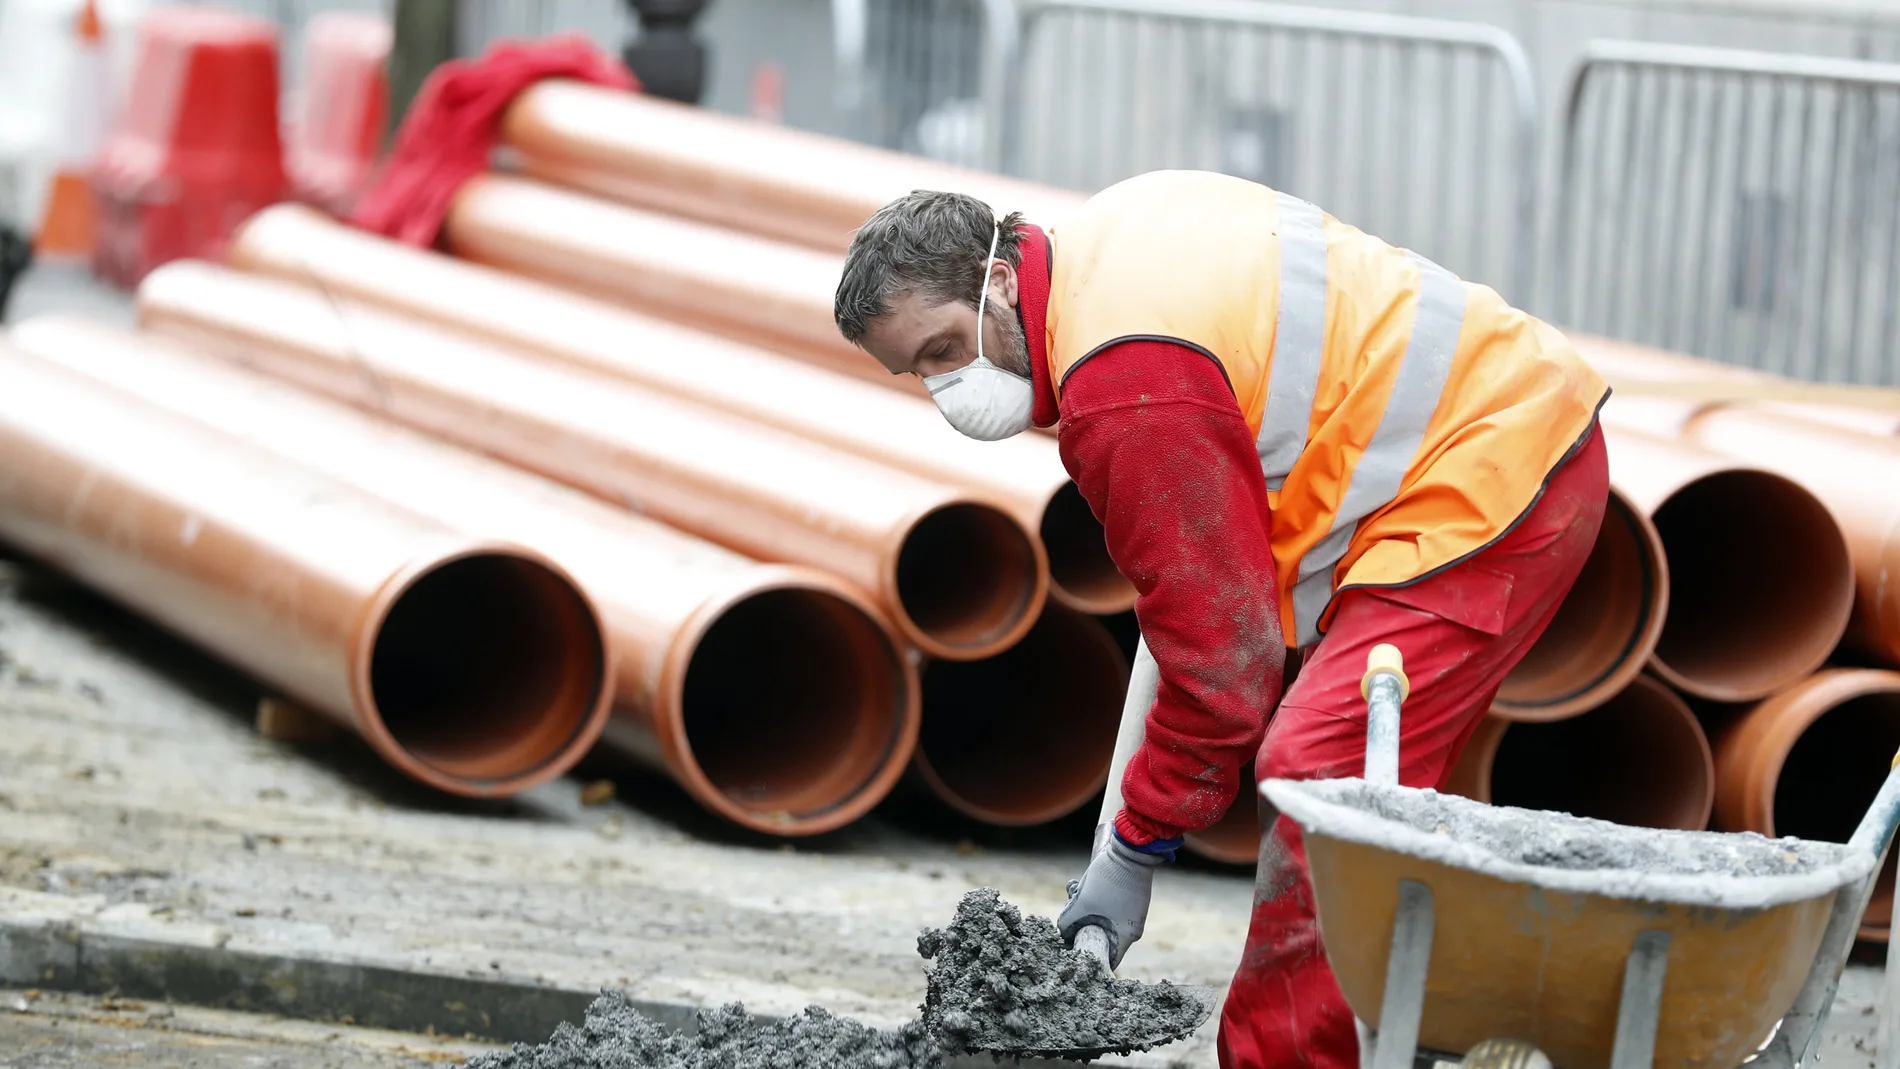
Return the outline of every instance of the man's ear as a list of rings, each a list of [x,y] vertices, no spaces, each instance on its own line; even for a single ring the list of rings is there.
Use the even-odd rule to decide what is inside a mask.
[[[1000,257],[992,266],[990,282],[993,287],[998,283],[1000,274],[1001,294],[1007,305],[1012,308],[1017,307],[1019,291],[1018,287],[1019,277],[1015,267]]]

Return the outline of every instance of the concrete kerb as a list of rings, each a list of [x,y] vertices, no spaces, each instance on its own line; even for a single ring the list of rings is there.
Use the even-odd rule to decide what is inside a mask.
[[[449,976],[353,961],[229,947],[229,933],[204,921],[173,920],[140,904],[109,905],[99,896],[61,896],[0,886],[0,985],[166,1002],[421,1034],[465,1035],[501,1042],[543,1042],[561,1021],[579,1023],[598,991],[569,989],[516,980]],[[632,1006],[669,1027],[692,1032],[699,1007],[627,996]],[[1027,1059],[1003,1064],[1051,1067],[1057,1063]],[[977,1066],[977,1059],[948,1059],[947,1067]],[[780,1018],[759,1013],[755,1018],[767,1024]]]
[[[57,896],[0,887],[0,984],[162,1001],[417,1033],[469,1034],[501,1042],[543,1041],[561,1020],[578,1022],[597,992],[565,989],[506,979],[486,979],[433,974],[345,960],[271,953],[228,947],[228,935],[212,925],[188,921],[167,922],[144,906],[107,906],[98,898]],[[693,1028],[696,1007],[630,998],[636,1008],[673,1028]]]

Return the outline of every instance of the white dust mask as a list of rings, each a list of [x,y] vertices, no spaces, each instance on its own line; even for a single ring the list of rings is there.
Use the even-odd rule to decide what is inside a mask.
[[[1034,388],[1031,380],[996,366],[983,355],[983,340],[989,280],[1001,227],[995,229],[985,266],[977,313],[977,357],[969,364],[957,370],[921,379],[944,417],[957,430],[970,438],[994,442],[1021,433],[1032,424]]]

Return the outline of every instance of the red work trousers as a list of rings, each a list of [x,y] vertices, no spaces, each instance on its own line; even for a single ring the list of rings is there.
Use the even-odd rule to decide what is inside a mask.
[[[1271,719],[1255,764],[1258,778],[1311,779],[1360,776],[1364,770],[1367,713],[1360,689],[1370,649],[1383,641],[1399,647],[1411,688],[1401,713],[1400,780],[1409,787],[1442,787],[1506,675],[1541,635],[1585,563],[1602,519],[1608,492],[1607,462],[1600,430],[1593,429],[1578,450],[1552,475],[1540,500],[1506,536],[1464,561],[1406,588],[1365,588],[1343,592],[1330,629],[1310,651]],[[1263,838],[1251,922],[1242,960],[1227,993],[1217,1045],[1222,1069],[1357,1069],[1358,1047],[1354,1022],[1321,946],[1301,836],[1295,824],[1282,816]],[[1255,804],[1244,796],[1234,804]]]

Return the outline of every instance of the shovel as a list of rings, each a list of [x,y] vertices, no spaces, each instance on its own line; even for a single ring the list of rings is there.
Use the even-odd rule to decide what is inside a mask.
[[[1145,736],[1145,718],[1157,695],[1159,680],[1158,668],[1144,641],[1138,644],[1110,769],[1104,802],[1096,829],[1094,850],[1102,849],[1122,802],[1120,786],[1123,771]],[[1176,989],[1196,1000],[1201,1008],[1189,1026],[1167,1029],[1159,1021],[1147,1023],[1153,1031],[1127,1036],[1105,1037],[1102,1045],[1051,1049],[1001,1045],[976,1047],[979,1051],[998,1055],[1087,1061],[1106,1054],[1151,1048],[1178,1041],[1193,1033],[1206,1021],[1219,1001],[1218,989],[1204,985],[1176,985]],[[1076,931],[1073,946],[1097,960],[1104,974],[1113,974],[1108,933],[1092,924]]]

